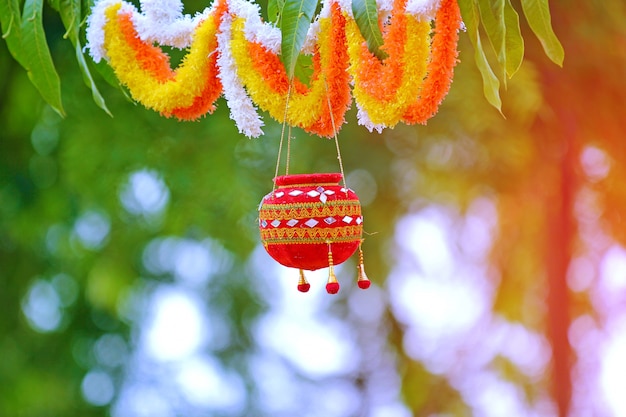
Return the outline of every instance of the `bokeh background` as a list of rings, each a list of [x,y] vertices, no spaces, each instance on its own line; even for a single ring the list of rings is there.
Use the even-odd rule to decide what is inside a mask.
[[[523,27],[527,56],[521,69],[502,91],[504,117],[486,103],[467,34],[461,33],[460,58],[451,92],[436,117],[425,126],[400,126],[378,135],[357,126],[353,108],[339,138],[348,185],[360,195],[365,217],[365,266],[373,285],[368,291],[357,289],[355,260],[335,268],[343,289],[335,297],[324,293],[326,271],[310,275],[313,290],[305,295],[296,291],[297,273],[273,262],[260,246],[256,220],[258,201],[271,189],[281,128],[267,119],[266,136],[251,140],[238,135],[222,99],[216,113],[191,124],[165,119],[129,101],[122,91],[98,80],[113,117],[96,107],[80,74],[57,14],[44,11],[48,41],[61,76],[66,117],[62,119],[46,105],[0,41],[0,417],[80,416],[143,417],[257,416],[392,417],[427,416],[626,416],[626,88],[626,7],[623,1],[550,0],[553,25],[567,52],[563,69],[550,62],[528,28]],[[290,172],[338,171],[334,142],[294,132]],[[186,13],[207,5],[189,1]]]

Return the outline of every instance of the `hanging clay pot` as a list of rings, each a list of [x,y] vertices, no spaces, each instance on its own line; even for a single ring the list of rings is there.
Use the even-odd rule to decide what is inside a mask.
[[[259,208],[259,224],[262,242],[270,256],[284,266],[301,269],[298,289],[303,292],[309,291],[310,286],[304,276],[303,270],[314,270],[329,267],[329,278],[326,288],[328,292],[333,294],[339,291],[339,285],[334,274],[333,266],[346,261],[360,246],[362,240],[363,222],[360,203],[356,194],[351,190],[338,184],[343,176],[339,173],[326,173],[322,174],[304,174],[279,176],[275,178],[275,189],[264,197]],[[370,283],[363,270],[361,253],[359,265],[359,288],[369,288]]]

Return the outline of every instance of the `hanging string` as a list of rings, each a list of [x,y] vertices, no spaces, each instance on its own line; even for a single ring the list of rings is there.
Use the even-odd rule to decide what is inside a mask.
[[[326,91],[326,96],[334,139],[339,166],[344,188],[348,188],[338,139],[337,130],[333,114],[331,101],[330,100],[328,87],[326,79],[324,79],[324,83]],[[290,83],[288,89],[281,132],[281,136],[280,141],[277,160],[275,170],[275,177],[277,177],[279,170],[285,133],[285,129],[287,124],[287,118],[288,108],[291,91],[292,83]],[[286,160],[285,175],[289,175],[290,156],[291,150],[292,128],[289,124],[287,131],[287,151]],[[274,184],[273,192],[276,188],[276,185]]]
[[[277,159],[274,178],[278,176],[282,151],[283,144],[286,124],[287,119],[288,107],[291,91],[292,84],[290,81],[288,88],[285,107],[283,121],[281,130],[281,134]],[[288,142],[287,156],[286,167],[286,175],[288,174],[289,160],[290,146],[291,126],[289,126],[289,130],[288,135],[289,135]],[[276,183],[274,182],[272,192],[276,191]]]
[[[342,175],[343,183],[345,189],[348,189],[347,185],[346,178],[344,171],[342,159],[339,145],[337,131],[334,119],[331,102],[330,100],[327,82],[325,77],[324,82],[326,91],[326,95],[330,118],[333,131],[333,134],[336,147],[337,157],[339,163],[340,171]]]
[[[290,124],[288,127],[287,149],[286,162],[285,175],[289,175],[290,159],[291,146],[292,132],[292,127]]]

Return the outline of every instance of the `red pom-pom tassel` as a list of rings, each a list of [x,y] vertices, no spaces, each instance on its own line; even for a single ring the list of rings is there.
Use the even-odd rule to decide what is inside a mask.
[[[329,276],[328,281],[326,285],[326,291],[330,294],[335,294],[339,291],[340,287],[335,275],[334,270],[333,259],[330,242],[328,244],[328,258]]]
[[[335,294],[339,292],[340,287],[339,283],[335,281],[336,282],[328,282],[326,286],[326,291],[330,294]]]
[[[367,289],[370,287],[371,283],[369,280],[359,280],[357,284],[360,289]]]
[[[357,268],[358,274],[358,279],[357,284],[360,289],[367,289],[370,287],[371,283],[365,272],[364,265],[363,256],[363,252],[359,244],[359,263]]]
[[[299,271],[299,281],[297,287],[298,291],[305,293],[309,291],[310,287],[310,285],[306,279],[304,272],[301,268]]]

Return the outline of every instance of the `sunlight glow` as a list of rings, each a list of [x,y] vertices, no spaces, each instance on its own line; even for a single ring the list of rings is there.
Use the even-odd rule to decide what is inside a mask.
[[[169,200],[170,193],[166,185],[157,172],[146,169],[142,169],[131,174],[128,183],[124,185],[120,193],[120,199],[125,209],[132,214],[149,216],[157,214],[163,211]]]
[[[603,294],[602,300],[603,304],[602,309],[608,318],[604,328],[606,335],[602,344],[600,357],[601,367],[600,382],[607,405],[616,416],[626,415],[626,397],[623,389],[626,384],[626,322],[626,311],[623,306],[626,299],[626,251],[622,246],[614,245],[608,249],[601,263],[601,268],[600,288]]]
[[[328,296],[324,288],[328,274],[327,269],[305,272],[311,286],[309,293],[301,293],[296,290],[298,273],[296,269],[282,267],[270,259],[263,248],[259,247],[253,256],[253,261],[263,265],[268,272],[264,279],[269,280],[260,287],[268,291],[272,287],[272,294],[266,298],[272,303],[270,311],[260,319],[254,331],[259,344],[268,350],[277,352],[308,376],[317,378],[349,372],[354,369],[359,359],[349,327],[325,312],[334,299]],[[344,274],[343,264],[334,269],[338,277]],[[343,293],[348,291],[347,287],[342,289]]]
[[[229,269],[232,264],[232,255],[218,243],[210,239],[200,241],[191,239],[174,237],[152,239],[143,252],[143,262],[147,270],[156,275],[171,274],[182,283],[192,286],[201,286],[207,283],[211,276]]]
[[[452,386],[458,389],[475,416],[522,416],[549,415],[551,411],[540,411],[547,406],[538,400],[529,404],[521,388],[505,380],[494,367],[493,362],[498,357],[505,358],[532,381],[541,378],[545,372],[550,358],[549,345],[540,334],[532,331],[521,325],[490,314],[496,283],[491,281],[485,262],[492,244],[493,235],[497,226],[497,214],[493,202],[486,198],[478,198],[472,203],[464,216],[443,207],[431,206],[400,219],[396,231],[397,263],[388,280],[391,307],[398,319],[407,326],[403,341],[406,354],[423,363],[430,373],[444,376]]]
[[[51,332],[57,330],[61,323],[62,318],[61,301],[53,285],[43,280],[39,279],[32,284],[22,304],[22,309],[29,323],[33,329],[42,332]]]
[[[569,266],[567,274],[567,282],[570,289],[575,292],[582,292],[588,290],[593,283],[595,276],[595,266],[593,261],[587,257],[581,257],[573,258]]]
[[[396,227],[396,236],[397,242],[407,250],[411,254],[424,275],[428,276],[439,275],[448,275],[454,265],[454,261],[452,255],[446,236],[446,224],[447,220],[443,214],[435,211],[429,211],[428,213],[417,216],[408,216],[400,220]]]
[[[494,324],[491,334],[499,334],[500,339],[497,347],[498,353],[512,362],[520,372],[534,379],[538,379],[543,376],[545,372],[551,357],[551,350],[547,341],[541,334],[531,331],[524,326],[518,323],[511,323],[505,320],[501,320]]]
[[[624,354],[626,351],[626,314],[623,314],[621,318],[617,320],[610,330],[610,335],[605,343],[603,350],[601,365],[602,370],[600,380],[604,395],[607,405],[613,410],[613,415],[620,416],[626,415],[626,397],[624,394],[624,388],[626,385],[626,358]]]
[[[93,370],[85,375],[81,384],[82,393],[86,401],[97,406],[103,406],[109,404],[113,398],[115,391],[112,379],[108,373],[100,370]]]
[[[244,405],[246,396],[244,384],[236,374],[226,372],[216,361],[206,357],[192,357],[182,363],[176,377],[176,381],[180,387],[184,397],[192,404],[197,406],[231,412],[239,412]]]
[[[599,148],[594,146],[586,146],[581,153],[580,159],[583,170],[591,182],[599,181],[607,176],[611,167],[611,162],[609,157],[606,152]]]
[[[386,305],[385,300],[385,295],[378,285],[372,284],[367,291],[355,291],[351,293],[348,299],[348,305],[351,311],[360,321],[369,323],[371,325],[379,323],[385,312]]]
[[[483,417],[530,417],[534,415],[525,404],[524,394],[520,387],[503,379],[494,372],[487,371],[473,373],[470,378],[465,379],[464,385],[459,387],[464,398],[471,407],[473,411],[472,415]]]
[[[291,371],[288,364],[277,355],[272,352],[265,352],[253,354],[250,360],[250,370],[252,378],[256,381],[263,381],[258,384],[259,396],[262,400],[260,404],[263,409],[270,415],[278,415],[298,408],[299,398],[298,394],[299,388],[298,382],[295,376]]]
[[[153,295],[151,311],[151,319],[147,325],[146,336],[146,350],[151,356],[160,361],[168,361],[182,359],[192,354],[202,347],[207,336],[207,323],[199,300],[187,293],[173,288],[162,288]]]
[[[600,266],[602,283],[608,292],[613,293],[619,293],[626,290],[626,249],[618,245],[614,245],[607,250]]]
[[[112,417],[175,417],[166,395],[163,391],[154,386],[138,385],[133,385],[125,387],[111,411]]]
[[[74,226],[74,232],[82,244],[85,248],[95,250],[102,247],[110,231],[110,220],[104,213],[96,211],[88,211],[78,218]]]
[[[351,369],[356,365],[358,352],[350,341],[348,329],[339,322],[329,318],[323,321],[312,316],[308,317],[290,317],[289,313],[281,312],[267,315],[260,321],[257,334],[260,343],[263,347],[279,353],[306,374],[312,377],[319,378],[345,372]]]
[[[356,345],[357,335],[350,326],[350,320],[339,320],[331,313],[333,308],[344,308],[346,299],[350,313],[357,320],[366,321],[372,330],[371,338],[376,338],[379,334],[376,328],[385,310],[385,301],[381,290],[374,285],[366,292],[356,288],[356,277],[354,265],[339,265],[334,269],[343,287],[337,296],[329,296],[325,290],[329,270],[306,271],[306,276],[311,285],[310,291],[304,294],[297,291],[298,270],[281,267],[269,257],[260,245],[253,253],[251,264],[256,271],[264,271],[259,275],[258,286],[269,306],[268,312],[261,316],[254,327],[253,332],[259,349],[251,359],[250,368],[254,380],[259,382],[260,407],[269,415],[283,415],[343,417],[360,414],[364,406],[382,406],[398,400],[399,377],[392,370],[393,378],[379,371],[374,381],[366,381],[365,386],[359,386],[354,380],[356,374],[370,372],[362,368],[364,359],[360,354],[377,355],[381,350],[382,340],[368,339],[368,345],[362,349]],[[371,356],[375,363],[385,362],[387,358]],[[387,396],[388,387],[394,392]]]
[[[373,407],[371,412],[370,417],[411,417],[412,415],[411,411],[405,405],[400,402],[388,404]]]
[[[448,334],[467,330],[474,325],[487,308],[486,304],[487,300],[483,290],[470,281],[456,280],[449,281],[429,279],[420,275],[407,275],[393,276],[392,296],[398,316],[407,322],[417,326],[424,333],[435,338]]]

